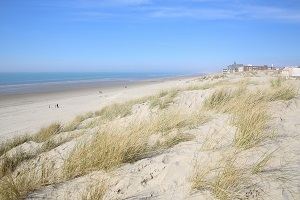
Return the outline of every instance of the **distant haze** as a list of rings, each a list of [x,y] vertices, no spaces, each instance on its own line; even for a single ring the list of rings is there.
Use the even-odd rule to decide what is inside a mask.
[[[0,72],[158,72],[195,73],[219,71],[235,61],[242,64],[265,65],[280,67],[287,65],[300,65],[299,47],[300,43],[300,0],[275,0],[271,1],[249,0],[152,0],[45,0],[41,1],[37,0],[10,0],[0,2]]]

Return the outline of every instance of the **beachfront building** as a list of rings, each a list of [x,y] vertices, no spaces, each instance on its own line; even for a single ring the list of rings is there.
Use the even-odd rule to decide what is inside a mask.
[[[234,63],[228,66],[227,67],[227,72],[229,73],[238,72],[238,68],[241,67],[245,66],[242,64],[237,64],[235,61]]]
[[[244,66],[243,71],[258,71],[271,70],[275,70],[275,67],[271,66],[271,67],[267,65],[260,66],[256,66],[248,65],[249,66]]]
[[[241,64],[237,64],[235,61],[234,63],[228,66],[227,67],[227,73],[239,72],[254,71],[258,71],[271,70],[275,70],[275,68],[272,64],[272,66],[265,65],[261,66],[254,66],[250,64],[246,66],[246,65]],[[223,72],[224,74],[224,69]]]
[[[300,66],[288,66],[283,69],[282,70],[282,75],[287,79],[294,78],[299,79],[300,77]]]

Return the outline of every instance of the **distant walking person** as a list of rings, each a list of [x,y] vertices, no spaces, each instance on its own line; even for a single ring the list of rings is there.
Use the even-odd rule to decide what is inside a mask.
[[[59,107],[58,103],[57,105],[56,105],[58,109]]]
[[[50,109],[50,104],[49,107]]]

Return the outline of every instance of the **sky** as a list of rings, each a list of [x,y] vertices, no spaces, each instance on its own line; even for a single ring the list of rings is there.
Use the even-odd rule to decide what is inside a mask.
[[[25,0],[0,0],[0,72],[156,72],[189,73],[216,72],[221,70],[234,62],[243,64],[285,66],[300,65],[300,0],[159,0]]]

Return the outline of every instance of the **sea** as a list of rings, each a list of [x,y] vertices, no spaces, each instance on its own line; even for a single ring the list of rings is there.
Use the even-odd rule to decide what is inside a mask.
[[[62,73],[31,73],[0,73],[0,96],[20,94],[25,94],[39,92],[46,92],[50,90],[54,91],[63,88],[83,86],[87,87],[92,84],[96,84],[107,83],[105,84],[120,82],[132,82],[150,79],[164,78],[169,77],[182,76],[187,75],[182,73],[101,73],[97,72],[83,73],[84,72],[72,73],[68,72]]]

